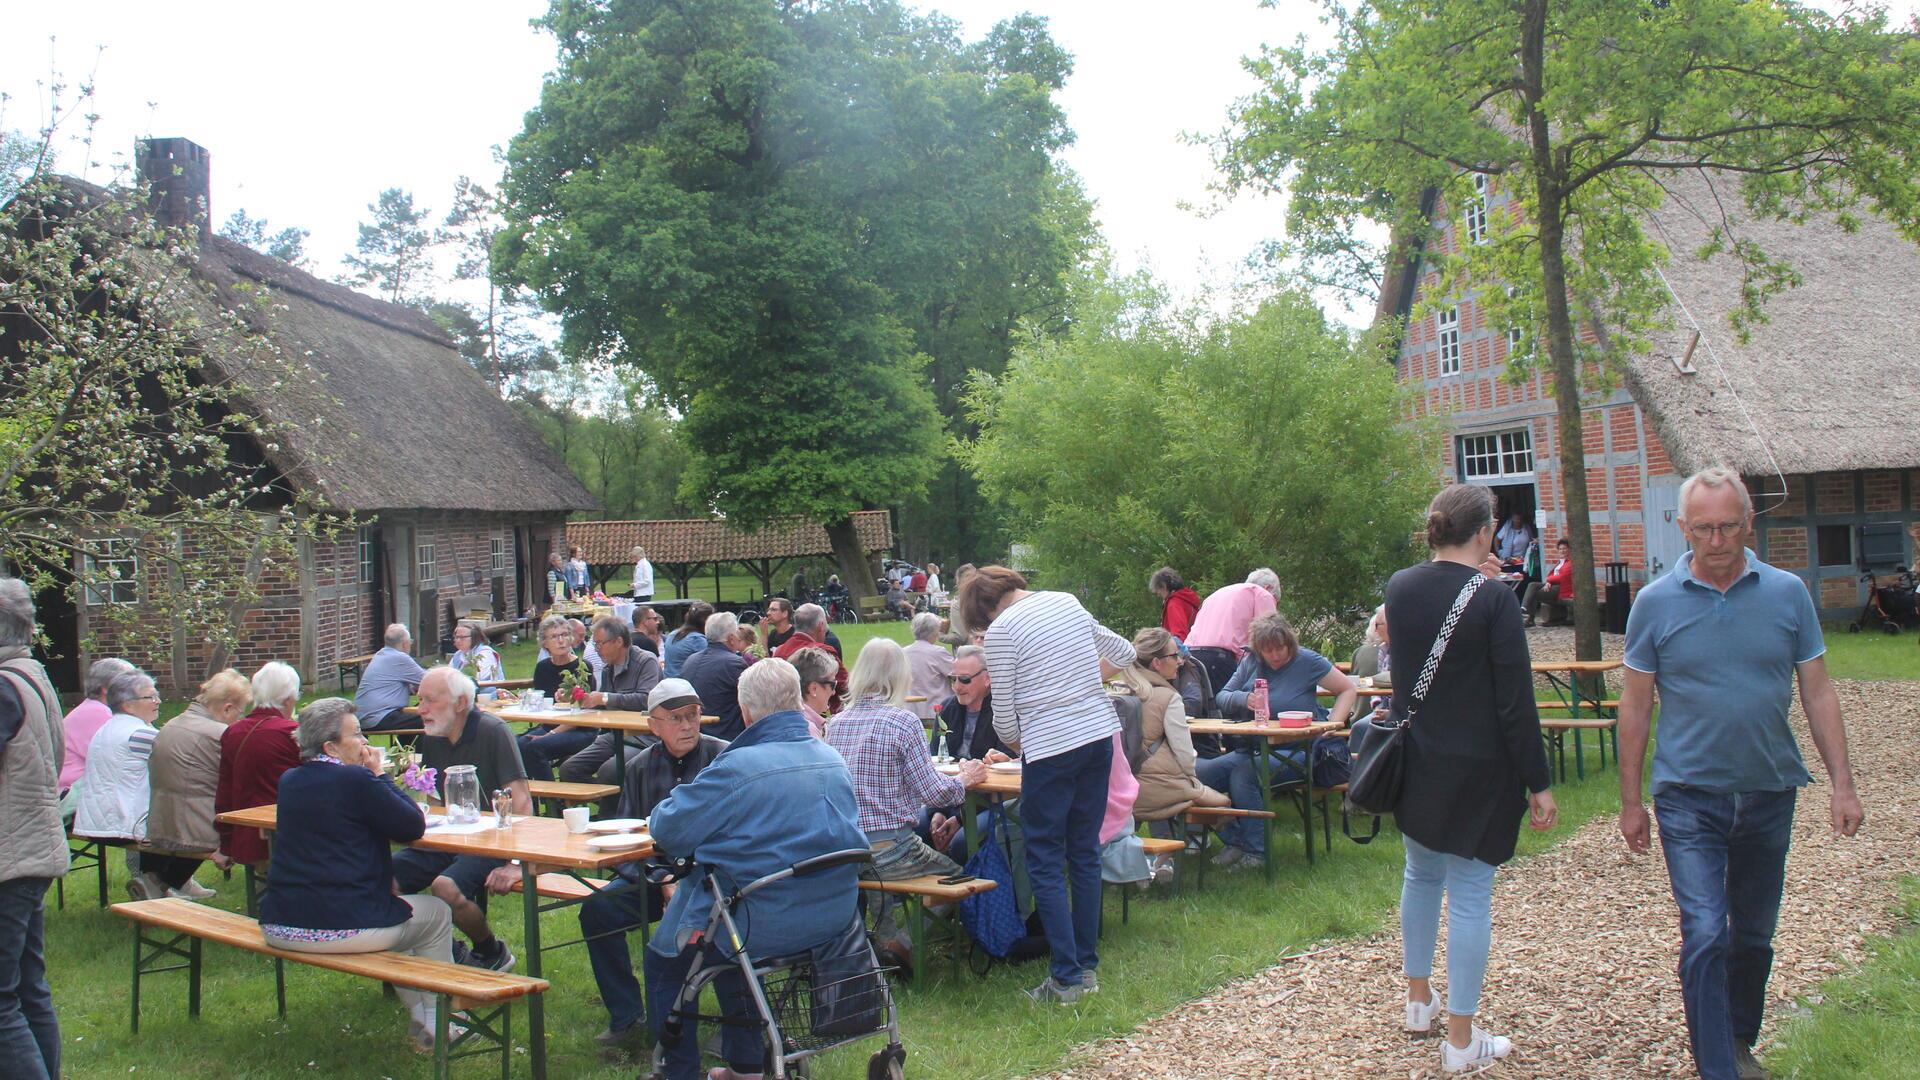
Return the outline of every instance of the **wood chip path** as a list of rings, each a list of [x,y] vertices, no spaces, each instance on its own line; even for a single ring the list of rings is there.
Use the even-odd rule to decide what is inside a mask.
[[[1677,977],[1678,921],[1658,849],[1637,858],[1625,852],[1612,815],[1602,815],[1548,851],[1502,868],[1494,901],[1494,948],[1480,1010],[1482,1026],[1514,1039],[1514,1055],[1479,1074],[1488,1078],[1678,1078],[1698,1075],[1692,1071]],[[1438,1037],[1410,1037],[1400,1030],[1403,994],[1397,924],[1372,938],[1334,942],[1187,1004],[1125,1036],[1082,1047],[1051,1080],[1088,1080],[1095,1077],[1427,1078],[1440,1076]],[[1839,691],[1868,822],[1857,837],[1845,841],[1830,834],[1827,785],[1796,704],[1794,720],[1815,781],[1800,797],[1762,1043],[1813,986],[1861,960],[1866,939],[1892,931],[1898,876],[1920,872],[1920,682],[1840,682]],[[1435,983],[1444,1003],[1444,929]]]

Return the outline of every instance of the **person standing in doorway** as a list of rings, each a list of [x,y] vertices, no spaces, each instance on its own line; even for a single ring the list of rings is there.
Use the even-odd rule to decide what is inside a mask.
[[[1680,523],[1691,549],[1670,572],[1641,589],[1629,616],[1619,722],[1622,810],[1618,827],[1631,851],[1646,852],[1651,846],[1650,823],[1640,787],[1656,690],[1662,719],[1650,787],[1672,890],[1681,918],[1680,980],[1692,1052],[1702,1080],[1754,1080],[1767,1075],[1751,1054],[1763,1016],[1797,791],[1811,781],[1788,718],[1796,679],[1804,712],[1829,778],[1831,827],[1850,838],[1863,823],[1863,809],[1853,781],[1838,700],[1824,663],[1824,638],[1809,591],[1799,577],[1761,562],[1745,544],[1752,526],[1752,500],[1737,472],[1714,466],[1692,476],[1680,487]]]

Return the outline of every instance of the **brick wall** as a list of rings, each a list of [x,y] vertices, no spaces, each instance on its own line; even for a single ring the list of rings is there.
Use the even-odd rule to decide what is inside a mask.
[[[1781,568],[1801,570],[1809,567],[1808,530],[1802,526],[1770,528],[1767,532],[1767,561]]]
[[[1850,577],[1824,578],[1820,583],[1818,606],[1824,609],[1844,609],[1856,607],[1861,603],[1859,582]]]
[[[1854,513],[1857,509],[1854,481],[1855,473],[1828,473],[1817,476],[1814,481],[1815,499],[1814,504],[1816,514]]]
[[[1866,473],[1864,477],[1865,511],[1869,513],[1892,512],[1902,509],[1902,478],[1900,472],[1890,471]]]

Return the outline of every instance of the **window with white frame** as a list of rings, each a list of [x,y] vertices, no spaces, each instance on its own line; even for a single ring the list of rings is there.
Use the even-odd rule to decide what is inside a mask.
[[[138,599],[138,560],[135,541],[129,538],[102,538],[90,542],[83,558],[86,599],[88,606],[137,603]]]
[[[358,532],[358,583],[368,584],[374,581],[375,560],[374,555],[375,544],[374,537],[374,529],[370,527],[362,527]]]
[[[491,560],[491,568],[494,573],[505,573],[506,567],[505,547],[503,539],[497,536],[490,539]]]
[[[1461,369],[1461,351],[1459,321],[1459,307],[1443,309],[1438,315],[1439,375],[1444,376],[1460,374]]]
[[[431,543],[416,544],[417,579],[415,584],[421,588],[433,588],[437,578],[437,564],[435,546]]]
[[[1533,458],[1530,433],[1526,428],[1503,432],[1459,436],[1457,457],[1461,480],[1479,480],[1501,478],[1528,478],[1533,474]]]
[[[1509,350],[1510,357],[1518,347],[1523,337],[1523,331],[1518,325],[1510,326],[1506,331]],[[1511,302],[1517,298],[1519,290],[1517,286],[1508,285],[1506,289],[1506,295],[1510,303],[1509,312],[1512,313]]]
[[[1485,242],[1488,234],[1488,178],[1485,174],[1475,173],[1472,178],[1474,194],[1465,207],[1465,227],[1469,243],[1476,244]]]

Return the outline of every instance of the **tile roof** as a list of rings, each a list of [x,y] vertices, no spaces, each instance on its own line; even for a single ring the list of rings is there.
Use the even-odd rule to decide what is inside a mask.
[[[635,545],[644,548],[653,564],[668,565],[767,558],[778,559],[833,553],[824,527],[797,517],[751,530],[734,529],[721,519],[568,522],[567,544],[581,546],[587,562],[598,565],[630,562]],[[857,511],[853,516],[864,551],[873,552],[892,547],[890,520],[887,510]]]

